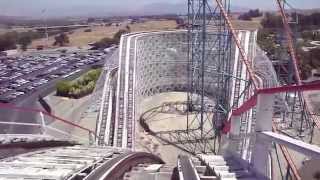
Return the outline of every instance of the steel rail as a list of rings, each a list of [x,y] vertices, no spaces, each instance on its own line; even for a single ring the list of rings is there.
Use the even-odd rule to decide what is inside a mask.
[[[126,172],[133,167],[139,164],[144,163],[148,163],[152,162],[153,163],[164,164],[164,161],[158,157],[152,154],[143,152],[128,152],[130,153],[125,153],[102,164],[89,174],[84,180],[111,180],[122,179],[123,176],[125,172]]]
[[[315,84],[299,85],[286,86],[271,88],[267,88],[258,90],[251,98],[244,103],[237,109],[233,111],[232,110],[232,115],[229,117],[241,115],[243,113],[247,111],[253,107],[257,104],[257,98],[259,94],[274,94],[284,92],[288,92],[299,91],[299,92],[315,90],[320,90],[320,83]],[[287,147],[283,146],[284,145],[279,145],[285,159],[293,173],[293,174],[297,180],[301,180],[301,177],[293,160],[293,159],[288,150]],[[229,131],[231,126],[230,121],[228,121],[223,131],[225,133]],[[273,123],[273,128],[272,128],[274,132],[277,132],[277,128],[276,128]]]
[[[42,127],[42,124],[30,123],[24,123],[14,122],[10,122],[0,121],[0,124],[7,125],[12,125],[25,126],[29,126]]]
[[[0,108],[4,108],[16,110],[24,112],[42,113],[54,119],[78,128],[88,132],[93,135],[96,136],[95,132],[87,128],[81,126],[72,122],[56,116],[45,111],[37,109],[32,108],[18,107],[12,104],[8,104],[0,103]]]
[[[294,67],[295,75],[297,82],[298,85],[300,85],[302,84],[301,80],[300,73],[298,66],[298,59],[294,48],[292,34],[293,34],[289,25],[287,17],[282,5],[281,6],[281,1],[284,1],[282,0],[276,0],[279,8],[283,23],[287,39],[288,43],[289,52],[291,56],[293,63]]]
[[[250,64],[251,60],[249,60],[249,59],[241,45],[241,43],[237,36],[237,34],[228,16],[228,15],[223,6],[221,0],[215,0],[220,10],[222,15],[223,15],[229,29],[233,38],[235,41],[236,45],[239,50],[242,62],[245,64],[247,71],[251,79],[252,79],[254,88],[257,89],[259,88],[257,82],[255,81],[255,77],[254,72]]]
[[[111,103],[108,101],[112,101],[112,93],[113,93],[112,88],[112,79],[115,75],[115,74],[118,70],[118,68],[113,68],[115,69],[110,70],[106,75],[105,81],[103,89],[101,105],[100,106],[99,118],[97,124],[97,141],[99,145],[105,144],[110,145],[109,138],[110,140],[110,132],[115,130],[111,128],[110,123],[111,125],[112,118],[109,119],[109,118],[114,110],[112,107],[112,102]],[[108,131],[105,130],[108,128]]]
[[[259,94],[274,94],[284,92],[302,92],[307,91],[320,90],[320,83],[315,84],[297,85],[291,85],[278,87],[270,88],[259,89],[250,99],[245,102],[238,108],[234,110],[233,109],[232,115],[239,115],[245,112],[253,107],[257,104],[257,98]]]
[[[250,66],[250,62],[247,57],[245,52],[241,46],[241,44],[239,40],[236,35],[235,29],[234,29],[232,24],[228,17],[228,16],[221,2],[221,0],[215,0],[221,12],[224,17],[226,22],[238,48],[244,64],[246,65],[248,73],[253,82],[253,85],[255,90],[259,90],[258,84],[255,80],[254,72]],[[292,57],[297,81],[298,81],[298,85],[301,85],[301,80],[297,64],[297,60],[293,45],[293,41],[290,33],[291,31],[289,25],[283,9],[281,5],[280,0],[277,0],[283,19],[287,36],[289,43],[289,50]],[[233,116],[234,113],[239,113],[241,114],[249,109],[255,105],[257,101],[257,92],[248,100],[250,101],[244,102],[245,106],[244,108],[242,107],[238,108],[239,111],[236,110],[232,112],[230,118]],[[301,178],[297,172],[297,169],[286,147],[280,146],[284,156],[285,156],[287,162],[292,170],[294,174],[297,179],[301,179]],[[230,129],[230,119],[229,119],[226,124],[224,129],[223,132],[228,132]]]
[[[296,80],[298,85],[300,85],[302,84],[301,80],[300,73],[298,65],[299,65],[299,61],[294,47],[294,42],[292,36],[293,34],[289,25],[288,19],[285,12],[284,8],[281,4],[281,1],[282,1],[286,2],[284,0],[276,0],[277,2],[282,19],[286,35],[288,43],[288,47],[290,55],[292,59],[295,75]],[[303,99],[306,104],[305,108],[308,112],[312,114],[314,113],[310,103],[307,99],[303,93]],[[318,128],[320,128],[320,119],[317,117],[312,117],[313,120]]]
[[[178,159],[181,170],[180,177],[180,179],[187,180],[200,180],[200,178],[191,160],[188,156],[184,155],[180,155]]]
[[[283,155],[294,175],[297,180],[301,180],[302,179],[300,173],[299,175],[298,169],[295,164],[292,157],[289,152],[287,148],[284,146],[280,144],[279,145],[279,146]],[[272,129],[274,132],[278,132],[278,131],[274,124],[272,125]]]
[[[298,85],[299,85],[303,84],[301,83],[300,72],[298,68],[298,61],[294,47],[293,42],[292,36],[292,32],[290,27],[284,10],[281,4],[281,0],[276,0],[281,14],[284,27],[287,38],[289,51],[290,54],[293,62],[293,65],[295,73],[295,77]],[[291,168],[293,172],[296,179],[300,180],[301,178],[297,171],[297,168],[294,163],[286,147],[280,145],[280,148],[282,152],[285,157],[287,162]],[[306,110],[309,111],[309,104],[307,100],[307,103]],[[318,127],[320,127],[319,125],[320,125],[318,121],[315,121]],[[306,101],[304,95],[303,97],[304,101]],[[276,131],[276,128],[273,129]]]

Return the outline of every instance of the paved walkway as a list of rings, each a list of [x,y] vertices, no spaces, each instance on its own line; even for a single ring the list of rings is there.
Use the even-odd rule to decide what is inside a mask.
[[[48,103],[52,109],[52,114],[59,117],[77,124],[81,126],[89,129],[95,132],[96,120],[96,116],[88,116],[86,113],[87,108],[90,106],[91,101],[91,95],[84,97],[80,99],[72,99],[61,97],[55,96],[55,92],[45,98]],[[85,131],[66,124],[59,121],[55,121],[50,123],[50,119],[46,118],[46,121],[51,124],[49,126],[65,132],[70,133],[74,136],[79,137],[85,141],[89,140],[88,139],[88,133]],[[54,135],[58,135],[64,137],[61,133],[54,132]],[[53,132],[48,132],[51,133]]]

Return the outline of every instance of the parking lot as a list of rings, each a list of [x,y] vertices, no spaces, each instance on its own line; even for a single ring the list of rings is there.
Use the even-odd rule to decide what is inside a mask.
[[[71,53],[67,54],[65,53],[47,54],[25,55],[14,57],[8,57],[4,56],[0,57],[0,102],[5,103],[16,101],[36,91],[42,87],[59,79],[66,78],[81,71],[86,68],[105,61],[106,57],[112,52],[96,51],[81,53]]]

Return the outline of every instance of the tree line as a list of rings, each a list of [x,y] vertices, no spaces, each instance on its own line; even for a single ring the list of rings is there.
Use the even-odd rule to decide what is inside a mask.
[[[292,21],[297,21],[297,24],[290,24],[296,35],[302,39],[296,45],[297,53],[300,61],[299,66],[301,70],[303,80],[307,78],[311,75],[311,69],[320,69],[320,47],[314,47],[306,51],[306,50],[301,47],[312,46],[308,43],[311,41],[320,41],[320,33],[318,30],[320,27],[320,13],[315,13],[308,15],[292,13],[290,17]],[[289,57],[287,49],[285,47],[281,48],[281,42],[284,38],[283,24],[281,16],[273,13],[265,13],[265,15],[261,22],[262,27],[258,33],[258,43],[261,48],[265,51],[270,59],[275,60],[281,60],[283,56],[281,54],[286,53],[288,58]]]
[[[17,49],[17,45],[21,45],[20,46],[23,51],[27,50],[27,48],[32,42],[33,41],[37,39],[45,38],[46,36],[44,32],[30,31],[23,32],[11,31],[0,35],[0,51],[4,51],[13,49]],[[60,31],[55,31],[47,34],[50,36],[51,35],[57,35],[54,37],[55,41],[53,44],[55,46],[63,46],[69,43],[69,39],[68,35],[64,32]]]
[[[291,15],[290,16],[292,21],[297,21],[297,24],[293,24],[292,26],[296,26],[296,27],[298,31],[311,30],[319,28],[320,24],[320,13],[313,13],[309,15],[307,15],[296,13],[291,13]],[[282,28],[283,26],[282,20],[281,16],[273,13],[265,13],[265,16],[261,22],[261,24],[263,27],[264,28]]]
[[[32,41],[32,40],[42,38],[44,37],[44,35],[34,31],[21,32],[19,33],[15,31],[11,31],[13,32],[8,32],[1,35],[0,36],[0,51],[3,51],[17,48],[17,45],[21,45],[21,49],[24,50],[26,50],[28,45],[30,45]]]
[[[110,47],[115,44],[119,44],[121,37],[121,35],[126,34],[131,32],[129,31],[131,31],[129,26],[127,26],[126,29],[121,29],[111,38],[108,37],[104,38],[97,42],[93,44],[94,49],[104,49]]]
[[[308,78],[311,74],[312,69],[316,69],[320,70],[320,49],[319,47],[317,48],[313,48],[308,51],[305,51],[300,48],[298,49],[298,53],[297,53],[300,60],[300,64],[299,64],[301,69],[302,75],[304,79]]]
[[[252,18],[260,17],[264,14],[258,9],[253,9],[255,10],[249,10],[248,12],[241,14],[238,18],[239,20],[243,20],[250,21],[252,20]]]

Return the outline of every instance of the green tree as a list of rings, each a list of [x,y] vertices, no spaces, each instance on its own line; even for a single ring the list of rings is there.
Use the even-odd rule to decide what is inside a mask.
[[[238,18],[238,19],[243,20],[251,21],[252,19],[253,18],[262,16],[262,13],[258,10],[260,9],[257,9],[253,10],[249,10],[248,12],[241,14]]]
[[[30,36],[24,36],[20,38],[19,39],[18,43],[21,45],[21,49],[24,51],[26,51],[29,44],[30,45],[32,42],[32,40]]]
[[[121,29],[115,34],[113,38],[109,38],[109,37],[104,38],[97,42],[93,44],[95,50],[96,49],[102,49],[107,48],[115,44],[119,44],[120,40],[122,35],[125,34],[130,33],[130,26],[126,26],[126,29]]]
[[[275,54],[277,48],[275,40],[276,41],[274,32],[269,29],[259,29],[257,39],[257,41],[259,45],[263,50],[267,52],[267,54],[270,58],[270,56]]]
[[[18,37],[18,33],[14,31],[13,32],[9,32],[4,34],[0,36],[0,51],[3,51],[12,49],[16,49],[16,45]]]
[[[246,13],[241,15],[237,18],[240,20],[251,21],[252,19],[253,18]]]
[[[266,13],[264,18],[262,19],[261,24],[264,28],[282,28],[283,26],[282,19],[280,15],[278,15],[270,13]]]
[[[92,45],[97,49],[102,49],[107,48],[111,46],[112,46],[112,45],[117,43],[114,39],[106,37],[107,38],[104,38],[97,42]]]
[[[126,29],[129,33],[131,30],[130,26],[128,25],[127,24]]]
[[[114,36],[113,38],[115,42],[119,43],[122,35],[125,34],[129,33],[131,32],[127,29],[120,29]]]
[[[59,45],[60,46],[64,46],[70,42],[69,39],[70,38],[66,35],[68,34],[62,33],[56,36],[55,37],[55,41],[53,45],[55,46]]]

